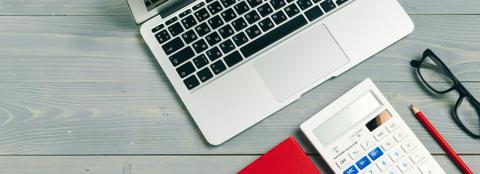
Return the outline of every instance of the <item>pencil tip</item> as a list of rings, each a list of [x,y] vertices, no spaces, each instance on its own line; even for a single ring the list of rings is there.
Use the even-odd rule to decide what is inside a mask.
[[[411,111],[415,114],[419,112],[419,109],[412,104],[410,106]]]

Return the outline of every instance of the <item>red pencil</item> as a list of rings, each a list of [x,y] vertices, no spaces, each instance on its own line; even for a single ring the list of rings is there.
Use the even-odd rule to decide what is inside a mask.
[[[448,154],[451,159],[463,173],[468,174],[473,174],[473,173],[459,156],[448,143],[433,126],[430,122],[423,114],[419,109],[412,105],[411,106],[410,108],[416,117],[427,130],[433,137],[442,148]]]

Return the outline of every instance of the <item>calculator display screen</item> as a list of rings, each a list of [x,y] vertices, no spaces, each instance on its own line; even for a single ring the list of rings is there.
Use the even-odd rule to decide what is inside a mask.
[[[371,92],[368,92],[363,95],[351,103],[346,107],[340,111],[331,118],[316,128],[314,129],[314,133],[323,145],[327,145],[333,142],[344,134],[353,129],[363,120],[373,112],[381,107],[380,103],[377,99]]]
[[[374,130],[381,125],[387,121],[392,117],[388,111],[383,111],[377,116],[368,122],[367,121],[366,127],[370,130],[368,131],[372,131]]]

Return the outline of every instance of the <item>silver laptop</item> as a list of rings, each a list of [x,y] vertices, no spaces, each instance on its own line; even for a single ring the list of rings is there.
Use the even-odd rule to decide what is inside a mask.
[[[304,93],[328,79],[339,75],[412,32],[414,24],[396,0],[127,0],[136,22],[140,25],[141,34],[206,139],[211,145],[219,145],[296,100]]]

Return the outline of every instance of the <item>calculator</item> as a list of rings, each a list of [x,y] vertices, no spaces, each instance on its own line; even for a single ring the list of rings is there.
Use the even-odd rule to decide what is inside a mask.
[[[445,173],[441,167],[407,125],[370,79],[366,79],[358,85],[309,119],[301,125],[301,130],[306,136],[329,166],[335,173],[352,174],[362,173],[363,174],[378,174],[382,173],[391,174],[443,174]]]

